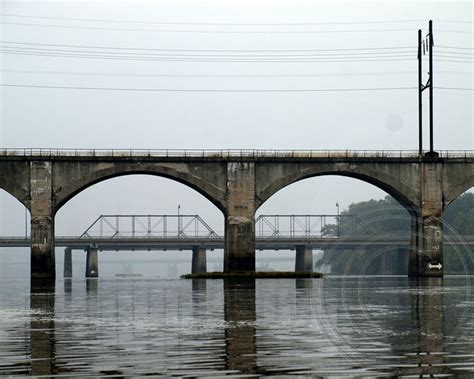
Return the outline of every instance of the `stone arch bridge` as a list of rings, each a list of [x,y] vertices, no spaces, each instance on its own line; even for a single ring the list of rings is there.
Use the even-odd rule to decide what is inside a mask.
[[[222,211],[225,217],[224,271],[250,271],[255,269],[255,211],[272,195],[286,186],[303,179],[323,175],[340,175],[355,178],[373,184],[397,199],[411,215],[412,231],[409,270],[409,276],[442,276],[443,246],[442,214],[445,207],[465,191],[474,186],[474,153],[446,151],[435,157],[419,156],[417,152],[389,151],[319,151],[204,150],[188,151],[156,150],[72,150],[40,149],[8,150],[0,151],[0,187],[12,195],[27,207],[31,213],[31,278],[51,278],[55,276],[54,239],[54,218],[57,211],[69,200],[83,190],[99,182],[122,175],[143,174],[165,177],[189,186],[203,195]]]

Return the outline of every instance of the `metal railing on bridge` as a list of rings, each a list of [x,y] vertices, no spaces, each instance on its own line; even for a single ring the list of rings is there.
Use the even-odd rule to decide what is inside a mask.
[[[223,238],[222,234],[215,231],[198,215],[101,215],[85,230],[79,238],[85,239],[104,238],[110,239],[131,238],[201,238],[205,239],[216,238]],[[324,214],[314,215],[259,215],[255,221],[256,237],[269,239],[288,238],[336,238],[341,236],[341,225],[345,226],[342,234],[352,235],[354,230],[363,230],[366,235],[373,235],[372,231],[361,219],[354,215],[342,215]]]
[[[221,238],[199,215],[101,215],[92,223],[80,237],[89,239],[98,238],[200,238]]]
[[[253,158],[304,158],[308,159],[315,158],[418,158],[420,153],[416,150],[292,150],[276,149],[270,150],[248,149],[128,149],[88,149],[66,148],[7,148],[5,149],[0,149],[0,157],[75,157],[145,157],[168,158]],[[474,158],[474,150],[443,150],[438,152],[440,157],[445,158]]]

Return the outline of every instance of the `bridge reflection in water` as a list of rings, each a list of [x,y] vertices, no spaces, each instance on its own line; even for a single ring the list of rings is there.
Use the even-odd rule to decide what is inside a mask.
[[[31,327],[25,343],[30,345],[30,374],[37,376],[72,375],[172,375],[249,374],[370,375],[448,375],[468,373],[472,365],[473,331],[465,328],[472,323],[472,305],[464,312],[447,308],[454,304],[468,306],[466,295],[470,288],[459,282],[465,279],[445,279],[429,278],[419,281],[402,278],[334,279],[323,280],[225,280],[196,280],[184,282],[156,281],[150,287],[145,280],[116,282],[129,287],[135,287],[133,296],[122,297],[123,286],[108,294],[117,285],[90,278],[87,282],[68,279],[55,291],[54,286],[31,286]],[[169,290],[169,283],[178,283],[181,290]],[[450,302],[446,302],[445,291],[455,296]],[[156,291],[160,292],[161,303],[156,302]],[[178,303],[172,305],[170,296]],[[89,330],[83,336],[80,330]]]

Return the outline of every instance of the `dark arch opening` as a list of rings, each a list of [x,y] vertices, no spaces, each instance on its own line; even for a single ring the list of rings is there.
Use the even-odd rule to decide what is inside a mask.
[[[313,236],[319,233],[327,233],[324,237],[336,237],[338,226],[343,237],[363,232],[372,233],[371,238],[378,244],[372,243],[372,247],[368,244],[349,250],[336,249],[329,243],[322,249],[314,247],[314,251],[324,250],[327,255],[343,251],[345,259],[352,259],[352,267],[347,268],[345,262],[336,262],[339,266],[337,274],[373,273],[378,264],[385,274],[407,274],[408,264],[408,255],[412,224],[418,212],[415,206],[402,194],[384,183],[358,175],[336,172],[316,175],[310,175],[292,182],[283,186],[265,201],[257,214],[257,219],[260,214],[276,214],[280,213],[306,215],[313,213],[322,213],[333,217],[324,217],[324,226],[322,219],[312,218],[315,221],[300,219],[300,228],[306,221],[312,229],[308,232]],[[322,212],[317,209],[308,212],[305,208],[305,204],[294,210],[288,208],[288,204],[302,202],[303,198],[301,191],[291,191],[294,185],[310,194],[313,187],[319,195],[312,197],[310,201],[320,205]],[[280,202],[287,211],[283,212],[275,206],[271,207],[267,201],[286,192],[293,193]],[[384,244],[382,240],[393,237],[401,241],[400,246]],[[285,269],[294,269],[294,253],[289,253],[289,262]],[[336,216],[337,212],[336,203],[340,205],[341,222],[339,225]],[[358,256],[358,261],[353,262],[353,256]],[[257,239],[259,234],[258,223],[256,229]],[[342,188],[338,195],[337,186]],[[345,195],[349,187],[350,195]],[[280,219],[280,229],[284,228]],[[342,200],[348,196],[348,201]],[[403,255],[403,262],[399,259]],[[319,265],[315,264],[317,270]]]

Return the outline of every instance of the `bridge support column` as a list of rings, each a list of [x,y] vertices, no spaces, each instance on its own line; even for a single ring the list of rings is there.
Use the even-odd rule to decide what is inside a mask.
[[[205,247],[198,246],[194,246],[192,252],[192,271],[191,269],[192,274],[202,273],[206,273],[207,271],[206,251]]]
[[[70,278],[73,276],[72,263],[72,252],[70,247],[66,247],[64,251],[64,266],[63,277],[66,278]]]
[[[89,278],[94,278],[98,277],[99,272],[98,267],[98,251],[97,247],[93,246],[92,246],[87,249],[86,266],[86,277]]]
[[[31,269],[31,278],[48,279],[55,279],[55,273],[54,234],[54,218],[52,208],[52,166],[51,162],[44,162],[32,161],[30,164],[30,196],[31,226],[31,259],[30,263]]]
[[[311,247],[310,247],[300,245],[296,247],[295,272],[313,272],[313,252]]]
[[[412,248],[415,247],[410,256],[409,267],[409,275],[413,277],[443,277],[443,230],[442,219],[443,205],[442,168],[440,163],[431,162],[429,163],[423,163],[421,167],[421,193],[422,197],[420,207],[421,211],[418,216],[414,216],[414,220],[412,224]]]
[[[254,216],[255,212],[255,164],[243,162],[229,162],[227,165],[227,213],[225,217],[225,236],[224,259],[224,272],[249,271],[255,271],[255,220]]]

